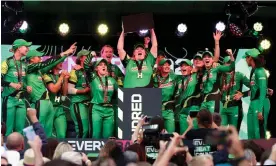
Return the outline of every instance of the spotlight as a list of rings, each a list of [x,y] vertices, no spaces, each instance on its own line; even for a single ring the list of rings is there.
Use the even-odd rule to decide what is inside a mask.
[[[181,25],[180,23],[177,27],[177,30],[181,33],[185,33],[187,31],[187,27],[186,24],[181,23]]]
[[[59,30],[60,34],[63,36],[67,35],[69,33],[70,29],[68,24],[66,23],[62,23],[61,25],[60,23]]]
[[[176,32],[177,36],[182,37],[187,30],[187,28],[186,24],[180,23],[177,27],[177,31]]]
[[[223,31],[224,31],[226,26],[225,25],[224,23],[220,21],[220,23],[219,21],[216,25],[216,28],[217,30],[222,32]]]
[[[19,27],[19,31],[22,33],[25,33],[27,31],[28,27],[28,23],[25,21],[24,20],[20,28]]]
[[[262,31],[263,28],[262,23],[257,22],[257,24],[256,22],[253,26],[254,30],[258,32]]]
[[[269,40],[265,39],[261,41],[260,46],[261,48],[265,50],[270,48],[271,44]]]
[[[108,32],[108,28],[106,24],[100,24],[98,27],[98,31],[100,35],[104,35]]]

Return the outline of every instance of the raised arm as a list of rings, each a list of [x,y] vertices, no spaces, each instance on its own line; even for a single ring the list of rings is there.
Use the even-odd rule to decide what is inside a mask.
[[[150,30],[151,34],[151,40],[152,46],[150,51],[153,56],[155,57],[153,58],[156,58],[158,53],[158,44],[156,35],[154,29],[152,29]]]
[[[220,49],[219,42],[222,35],[222,32],[218,31],[215,32],[217,33],[213,33],[213,36],[215,43],[214,58],[212,59],[216,62],[220,61],[219,60],[220,54]]]
[[[124,29],[123,29],[120,35],[117,46],[118,53],[121,61],[123,61],[124,60],[126,55],[126,51],[124,49]]]
[[[38,70],[43,74],[48,72],[49,71],[55,66],[60,63],[64,61],[69,54],[71,54],[75,51],[76,47],[76,43],[72,44],[69,49],[64,52],[62,52],[59,56],[52,58],[40,63],[33,64],[29,64],[27,68],[27,72],[28,74]]]

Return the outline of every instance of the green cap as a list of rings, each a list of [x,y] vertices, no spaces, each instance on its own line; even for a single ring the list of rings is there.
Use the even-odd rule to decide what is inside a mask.
[[[77,58],[78,60],[81,56],[85,56],[89,55],[90,51],[89,51],[85,49],[82,50],[77,53]]]
[[[226,58],[225,56],[223,62],[224,64],[229,62],[231,60],[230,56],[226,56]]]
[[[40,57],[44,55],[44,53],[42,52],[40,52],[36,50],[32,50],[28,51],[28,52],[26,56],[27,59],[30,59],[37,56]]]
[[[246,54],[242,57],[245,58],[248,56],[252,56],[250,57],[256,58],[260,53],[260,51],[258,49],[255,48],[251,49],[244,53]]]
[[[139,47],[143,48],[144,50],[145,48],[144,44],[140,43],[138,43],[134,45],[134,50],[138,48]]]
[[[179,64],[181,66],[185,63],[190,66],[192,66],[192,62],[188,59],[186,59],[182,60]]]
[[[202,56],[203,58],[205,54],[206,56],[206,54],[211,56],[212,57],[213,57],[213,53],[209,51],[204,51],[206,52],[203,52]]]
[[[160,59],[159,66],[163,66],[165,63],[169,63],[169,65],[171,65],[171,61],[168,59],[162,59],[161,61]]]
[[[32,42],[27,42],[26,40],[22,39],[17,39],[13,42],[12,47],[13,51],[14,50],[22,46],[25,46],[30,47],[32,44]]]
[[[96,61],[95,66],[96,67],[102,62],[104,62],[107,66],[108,64],[107,60],[103,59]]]
[[[198,53],[196,53],[193,58],[194,59],[198,57],[202,59],[202,54]]]

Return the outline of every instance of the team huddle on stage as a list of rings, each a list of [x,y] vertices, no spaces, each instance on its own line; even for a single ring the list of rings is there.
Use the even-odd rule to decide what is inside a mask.
[[[117,106],[117,87],[130,88],[162,88],[162,114],[167,132],[171,133],[175,131],[175,119],[179,120],[180,135],[184,133],[188,127],[187,119],[191,112],[197,112],[202,109],[220,113],[222,120],[222,125],[235,125],[239,130],[243,116],[241,97],[250,96],[250,104],[247,116],[248,139],[257,139],[263,137],[266,129],[269,110],[268,87],[268,79],[264,67],[264,58],[259,49],[250,49],[243,57],[252,70],[249,78],[239,72],[235,72],[235,60],[232,51],[228,49],[222,65],[218,63],[220,52],[219,42],[222,35],[219,31],[213,34],[215,46],[214,53],[207,51],[194,54],[193,61],[185,59],[179,64],[181,75],[177,75],[170,69],[171,62],[164,53],[158,50],[157,38],[153,29],[150,29],[151,38],[145,36],[145,44],[135,44],[132,57],[128,55],[124,49],[124,29],[119,38],[117,47],[119,56],[125,68],[125,75],[118,66],[111,63],[114,51],[112,47],[108,45],[103,46],[101,52],[102,59],[92,62],[92,58],[97,56],[94,51],[82,50],[77,53],[76,64],[70,72],[62,70],[62,62],[76,50],[76,42],[67,50],[59,55],[42,62],[41,57],[45,54],[36,50],[28,50],[32,43],[21,39],[15,40],[12,46],[13,55],[2,62],[1,67],[2,109],[2,120],[6,123],[7,129],[6,136],[15,131],[22,133],[26,125],[26,116],[27,108],[31,107],[37,109],[37,116],[46,133],[47,137],[65,138],[67,129],[66,115],[62,103],[68,97],[70,101],[70,116],[74,122],[77,138],[108,138],[114,135]],[[247,86],[251,91],[242,92],[242,85]],[[148,44],[151,40],[152,47],[148,49]]]

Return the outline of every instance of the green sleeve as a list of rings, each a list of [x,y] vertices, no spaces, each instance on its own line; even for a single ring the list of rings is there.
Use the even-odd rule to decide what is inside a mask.
[[[241,74],[241,78],[242,84],[246,86],[246,87],[250,87],[250,82],[249,78],[247,78],[244,74],[240,73]]]
[[[255,73],[255,79],[258,86],[259,84],[259,89],[260,93],[259,98],[259,105],[258,105],[259,107],[258,112],[262,112],[264,104],[264,101],[266,97],[267,91],[267,79],[266,74],[264,70],[256,70]]]
[[[41,70],[39,71],[43,74],[46,73],[58,64],[62,62],[66,59],[66,56],[60,57],[61,56],[56,56],[58,57],[51,58],[43,62],[34,64],[29,64],[27,67],[27,74],[33,73],[34,71]]]
[[[221,65],[214,69],[218,70],[216,71],[218,72],[222,72],[223,73],[233,71],[235,66],[235,62],[233,60],[229,66],[223,65]]]
[[[89,71],[93,68],[93,64],[91,62],[93,58],[93,56],[94,55],[90,54],[88,55],[87,56],[87,57],[84,62],[84,67],[85,71]]]

